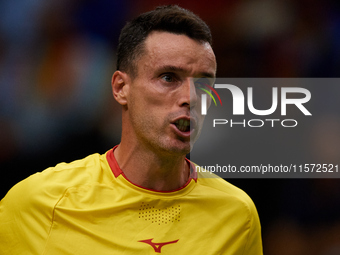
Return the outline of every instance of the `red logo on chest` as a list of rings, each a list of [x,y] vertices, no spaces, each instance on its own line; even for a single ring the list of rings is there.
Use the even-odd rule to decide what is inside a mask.
[[[142,242],[148,244],[153,247],[154,251],[158,253],[161,253],[161,248],[165,245],[176,243],[177,243],[179,239],[178,240],[170,241],[171,242],[156,243],[152,242],[153,238],[152,239],[142,240],[141,240],[137,242]]]

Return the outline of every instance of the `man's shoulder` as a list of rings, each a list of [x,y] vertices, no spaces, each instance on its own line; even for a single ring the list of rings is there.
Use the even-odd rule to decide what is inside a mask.
[[[261,227],[257,211],[254,203],[246,192],[218,176],[209,172],[197,172],[197,183],[200,190],[200,194],[205,197],[206,201],[209,201],[210,206],[209,210],[213,212],[214,217],[221,222],[229,222],[227,229],[231,230],[230,225],[233,226],[232,231],[239,231],[239,233],[248,233],[244,235],[246,242],[244,243],[235,242],[234,245],[241,247],[245,246],[243,254],[262,254],[261,233]]]
[[[9,236],[9,232],[14,234],[7,238],[9,245],[17,245],[21,240],[25,240],[22,246],[16,246],[20,249],[28,249],[25,245],[33,245],[29,247],[43,250],[44,244],[47,238],[53,222],[56,208],[61,208],[66,209],[69,205],[72,210],[78,206],[77,202],[79,201],[89,207],[93,204],[87,202],[95,200],[92,194],[92,187],[99,187],[105,190],[106,186],[101,184],[110,178],[109,169],[105,155],[93,154],[83,159],[74,161],[70,163],[61,163],[55,166],[34,174],[23,180],[15,185],[0,202],[0,237]],[[0,241],[0,249],[4,247]],[[30,242],[34,239],[34,243]],[[80,199],[85,197],[87,199]]]
[[[88,179],[96,178],[97,173],[101,171],[103,167],[105,168],[107,164],[106,161],[105,154],[101,155],[101,154],[96,153],[87,156],[87,157],[73,161],[69,163],[62,162],[53,167],[50,167],[41,172],[35,174],[37,179],[41,178],[49,180],[52,182],[56,182],[69,183],[69,185],[76,185],[78,181],[82,183]]]
[[[102,176],[109,170],[104,168],[109,168],[106,159],[105,154],[101,155],[96,153],[79,160],[68,163],[60,163],[53,167],[49,167],[41,172],[38,172],[30,176],[18,183],[8,192],[7,197],[9,196],[13,198],[23,198],[27,197],[32,198],[40,198],[44,193],[44,197],[59,198],[68,188],[77,187],[91,183],[103,178]]]
[[[197,174],[198,180],[198,184],[208,190],[212,197],[213,196],[218,197],[222,200],[232,202],[232,204],[236,206],[238,205],[243,207],[243,206],[247,207],[251,211],[255,209],[255,206],[252,200],[246,192],[232,184],[224,179],[213,173],[207,172],[198,172]]]

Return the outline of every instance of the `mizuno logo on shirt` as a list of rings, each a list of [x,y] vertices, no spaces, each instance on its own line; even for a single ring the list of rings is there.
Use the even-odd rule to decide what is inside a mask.
[[[178,240],[170,241],[171,242],[156,243],[152,242],[153,238],[151,239],[141,240],[137,242],[142,242],[148,244],[152,246],[155,252],[160,253],[161,253],[161,248],[165,245],[176,243],[177,243],[179,239]]]

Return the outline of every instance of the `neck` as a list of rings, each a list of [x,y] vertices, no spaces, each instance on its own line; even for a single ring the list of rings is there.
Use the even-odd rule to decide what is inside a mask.
[[[184,186],[188,180],[190,171],[190,168],[185,160],[185,155],[177,156],[162,155],[143,146],[139,145],[133,146],[121,143],[114,152],[115,157],[119,166],[124,173],[128,180],[137,185],[150,189],[161,191],[169,191],[178,189]]]

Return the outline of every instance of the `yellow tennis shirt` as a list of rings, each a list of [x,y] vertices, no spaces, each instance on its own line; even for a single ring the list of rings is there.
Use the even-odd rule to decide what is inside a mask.
[[[191,163],[191,176],[186,185],[180,189],[169,192],[158,192],[137,186],[127,180],[114,158],[113,149],[102,155],[94,154],[69,164],[63,163],[31,176],[14,186],[0,202],[0,254],[13,255],[27,254],[42,255],[88,255],[139,254],[205,254],[234,254],[253,255],[262,254],[261,231],[257,211],[252,201],[244,192],[220,178],[211,178],[211,173],[196,173],[194,167]]]

